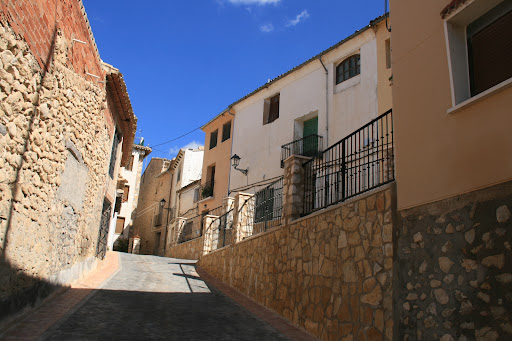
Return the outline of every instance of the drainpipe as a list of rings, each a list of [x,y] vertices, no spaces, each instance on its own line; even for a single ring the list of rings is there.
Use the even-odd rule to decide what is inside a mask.
[[[328,75],[328,71],[323,62],[321,58],[321,54],[318,58],[323,67],[325,71],[326,79],[326,126],[325,131],[326,129],[326,143],[325,148],[328,148],[329,144],[329,117],[328,96],[329,96],[328,92],[329,80]]]
[[[230,192],[229,187],[230,189],[231,170],[231,160],[229,160],[229,170],[228,181],[227,196],[229,197]],[[233,153],[233,145],[234,135],[232,135],[231,138],[232,142],[231,147],[230,158]],[[231,108],[232,107],[228,107],[227,110],[228,113],[234,117],[236,115],[230,112]],[[235,123],[235,119],[233,119],[232,128],[233,133],[234,133]]]

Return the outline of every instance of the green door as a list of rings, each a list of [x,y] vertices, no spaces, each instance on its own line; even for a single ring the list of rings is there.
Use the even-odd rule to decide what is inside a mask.
[[[303,145],[303,155],[312,157],[317,155],[318,149],[318,137],[317,139],[318,131],[318,117],[314,118],[304,122]]]

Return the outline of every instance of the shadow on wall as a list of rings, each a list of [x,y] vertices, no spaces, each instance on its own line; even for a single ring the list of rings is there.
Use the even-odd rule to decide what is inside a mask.
[[[42,278],[38,278],[27,274],[9,261],[9,242],[10,230],[22,228],[16,225],[14,217],[15,205],[20,204],[23,197],[22,188],[22,170],[26,165],[28,147],[34,132],[34,124],[39,117],[38,105],[43,91],[43,84],[52,64],[58,32],[58,24],[55,20],[50,48],[45,60],[43,69],[40,73],[40,78],[35,95],[32,110],[27,118],[29,122],[23,144],[18,145],[19,160],[15,168],[15,176],[5,180],[10,192],[7,209],[5,210],[6,216],[0,216],[0,292],[0,328],[25,310],[39,303],[53,292],[63,287],[61,285]],[[13,115],[23,115],[20,111]],[[55,2],[56,11],[58,2]],[[28,268],[31,264],[25,264]]]

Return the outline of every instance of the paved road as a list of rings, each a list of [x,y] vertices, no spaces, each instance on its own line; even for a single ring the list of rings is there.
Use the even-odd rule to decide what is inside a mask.
[[[241,307],[213,288],[209,288],[207,284],[199,278],[191,261],[168,258],[127,254],[121,253],[120,258],[120,270],[99,290],[95,292],[77,308],[43,334],[40,340],[259,340],[288,340],[273,328],[252,316]]]

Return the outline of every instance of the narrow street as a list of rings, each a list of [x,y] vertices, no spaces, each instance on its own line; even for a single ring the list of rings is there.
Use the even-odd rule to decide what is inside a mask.
[[[193,261],[142,255],[119,253],[119,270],[96,291],[92,293],[60,319],[41,336],[38,340],[288,340],[277,330],[256,318],[239,305],[213,287],[209,287],[196,273]]]

